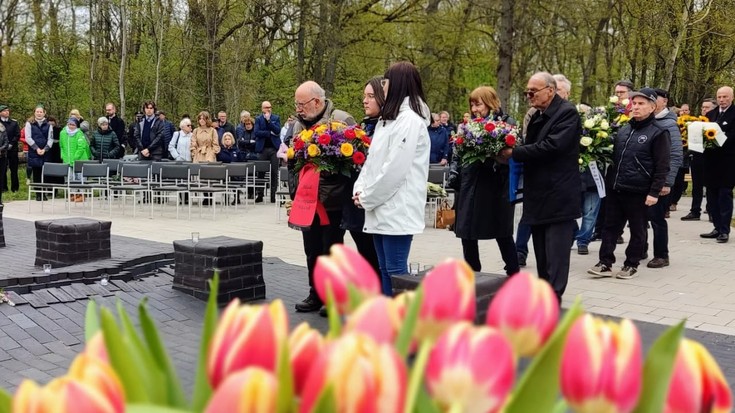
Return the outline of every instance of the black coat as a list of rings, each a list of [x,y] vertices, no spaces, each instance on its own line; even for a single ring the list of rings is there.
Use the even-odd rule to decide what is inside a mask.
[[[480,163],[475,163],[459,168],[459,181],[455,204],[456,218],[454,229],[457,238],[475,240],[508,237],[513,235],[513,224],[514,207],[509,201],[508,166],[497,163],[492,158]],[[453,165],[458,163],[454,160]]]
[[[114,130],[110,129],[103,131],[98,128],[93,134],[90,143],[90,149],[94,159],[98,160],[117,159],[122,157],[124,153],[123,149],[119,142],[117,135]]]
[[[704,180],[705,186],[715,188],[731,188],[735,187],[735,105],[731,105],[721,116],[719,114],[720,108],[718,107],[707,113],[707,117],[713,122],[717,122],[720,126],[722,130],[727,136],[727,141],[720,147],[709,149],[705,149],[703,156],[704,162]]]
[[[8,152],[17,153],[19,148],[20,126],[16,120],[9,118],[7,122],[0,120],[4,127],[7,135],[9,147],[8,148]]]
[[[513,160],[524,163],[524,204],[522,222],[529,225],[544,225],[572,220],[581,217],[581,185],[579,169],[579,141],[581,134],[581,124],[580,117],[574,105],[556,95],[544,113],[536,112],[529,122],[525,143],[513,150]]]

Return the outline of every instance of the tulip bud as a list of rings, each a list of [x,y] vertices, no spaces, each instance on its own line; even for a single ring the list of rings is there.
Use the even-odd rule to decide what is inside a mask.
[[[329,256],[319,256],[314,271],[314,280],[315,288],[323,302],[327,302],[329,288],[340,313],[345,314],[351,312],[349,288],[354,288],[362,297],[366,297],[381,294],[380,279],[370,264],[356,251],[342,244],[336,244],[331,247]]]
[[[473,321],[476,312],[475,277],[474,272],[465,261],[450,259],[438,265],[428,273],[422,283],[423,289],[423,296],[416,331],[416,336],[419,340],[436,338],[451,325],[458,321]]]
[[[239,299],[235,299],[227,307],[223,313],[217,326],[210,344],[208,359],[208,374],[211,385],[215,389],[231,373],[253,366],[261,367],[269,371],[276,371],[281,345],[285,343],[288,332],[288,323],[284,306],[279,299],[267,305],[240,305]]]
[[[294,376],[295,390],[297,395],[301,394],[312,365],[319,355],[324,346],[324,339],[317,330],[312,329],[306,322],[302,322],[291,334],[289,340],[290,359],[292,371]]]
[[[380,343],[393,344],[398,334],[401,324],[401,318],[398,306],[392,299],[384,296],[375,296],[362,303],[348,319],[345,329],[345,331],[363,332]]]
[[[94,356],[107,363],[109,363],[109,359],[104,338],[102,331],[98,331],[86,344],[84,353]]]
[[[429,356],[425,373],[428,389],[433,399],[446,411],[452,408],[457,409],[452,411],[494,413],[501,411],[513,386],[515,371],[515,359],[510,345],[500,332],[490,327],[474,327],[468,323],[460,323],[454,325],[440,336]]]
[[[95,356],[80,354],[72,364],[67,375],[53,380],[45,387],[41,388],[31,381],[27,380],[20,385],[13,401],[13,413],[38,413],[42,412],[77,413],[125,413],[125,398],[123,388],[117,376],[110,366]]]
[[[276,377],[269,371],[256,367],[249,367],[244,370],[234,373],[227,377],[214,393],[204,413],[219,413],[223,412],[240,413],[271,413],[276,411],[277,405],[278,383]]]
[[[732,411],[732,394],[720,368],[705,347],[694,341],[683,339],[679,346],[664,413],[684,413],[697,412],[726,413]]]
[[[554,330],[558,321],[559,309],[557,298],[551,286],[545,281],[529,273],[522,272],[511,277],[501,288],[491,302],[487,314],[487,325],[499,329],[511,343],[516,355],[523,357],[535,355],[544,345]]]
[[[407,370],[403,361],[391,345],[377,343],[366,335],[353,333],[347,333],[326,347],[313,366],[302,395],[302,400],[299,412],[304,413],[311,413],[319,397],[327,386],[331,386],[335,394],[336,412],[387,413],[403,412],[407,387]]]
[[[603,412],[626,413],[631,412],[637,404],[641,391],[642,363],[642,352],[640,336],[635,326],[630,320],[624,319],[618,324],[612,321],[605,321],[586,314],[576,320],[568,334],[562,356],[560,381],[562,393],[570,406],[576,413],[592,413]]]

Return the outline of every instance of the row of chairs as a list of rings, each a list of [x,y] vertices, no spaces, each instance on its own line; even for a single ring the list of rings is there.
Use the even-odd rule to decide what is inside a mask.
[[[236,201],[243,194],[246,205],[249,193],[260,191],[266,194],[270,189],[270,164],[266,161],[226,164],[202,164],[167,162],[121,162],[113,159],[102,163],[85,161],[75,164],[73,170],[81,174],[83,180],[77,181],[69,178],[71,167],[65,164],[45,163],[42,173],[42,182],[29,184],[28,200],[30,213],[32,193],[45,198],[51,198],[52,208],[58,193],[62,193],[66,201],[72,196],[82,195],[85,203],[89,198],[92,215],[94,211],[95,194],[106,198],[111,215],[113,199],[121,199],[123,215],[126,211],[125,204],[128,198],[133,198],[133,217],[137,212],[137,203],[142,202],[151,202],[150,214],[153,214],[154,203],[162,204],[162,213],[167,201],[176,199],[176,216],[179,217],[179,210],[182,203],[188,201],[190,218],[192,202],[198,201],[200,208],[208,201],[212,208],[213,217],[216,217],[217,196],[221,194],[222,204],[227,204],[230,197]],[[71,203],[67,202],[67,210],[71,213]],[[115,175],[119,175],[117,181],[110,179]],[[233,202],[236,209],[238,202]]]

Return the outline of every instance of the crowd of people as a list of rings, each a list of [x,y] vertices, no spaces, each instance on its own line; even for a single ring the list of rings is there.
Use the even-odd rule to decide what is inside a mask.
[[[598,263],[587,272],[597,277],[634,278],[648,253],[648,227],[652,228],[653,257],[646,266],[658,269],[669,265],[667,219],[685,190],[685,174],[691,169],[693,200],[691,210],[682,220],[700,220],[704,188],[712,230],[700,236],[728,243],[735,182],[735,112],[732,87],[721,87],[714,99],[705,99],[700,113],[719,126],[729,139],[724,143],[692,154],[683,147],[677,115],[689,114],[689,104],[672,107],[667,91],[645,87],[638,90],[627,80],[616,83],[615,92],[629,121],[611,132],[612,158],[610,164],[596,164],[597,177],[590,167],[580,171],[580,137],[584,128],[578,107],[568,101],[572,84],[564,75],[539,72],[529,78],[524,94],[530,107],[519,126],[522,140],[514,147],[507,147],[483,162],[461,164],[451,139],[456,131],[448,112],[430,113],[418,70],[408,61],[392,64],[383,76],[372,78],[364,84],[362,128],[372,139],[366,162],[349,176],[322,170],[318,177],[317,210],[301,227],[310,288],[308,296],[295,306],[298,312],[323,311],[323,304],[313,288],[313,275],[318,257],[328,253],[332,245],[343,242],[348,230],[360,253],[379,274],[384,295],[392,294],[391,275],[408,274],[408,259],[414,234],[423,232],[429,164],[448,167],[447,185],[455,190],[456,221],[453,230],[462,243],[463,256],[474,271],[481,271],[478,241],[495,238],[509,277],[526,265],[528,242],[532,239],[539,276],[549,282],[560,301],[568,282],[572,245],[576,241],[578,255],[588,255],[590,242],[601,240]],[[243,110],[236,126],[228,122],[228,114],[221,110],[214,119],[204,110],[193,119],[184,115],[176,129],[152,101],[146,101],[128,128],[116,114],[115,104],[106,104],[106,116],[98,119],[94,129],[74,110],[62,126],[39,106],[23,128],[10,117],[10,108],[0,104],[0,147],[3,190],[18,191],[17,158],[21,134],[28,146],[28,163],[33,181],[39,181],[44,161],[72,163],[77,160],[118,158],[133,152],[142,160],[170,159],[195,162],[238,162],[258,159],[270,161],[273,170],[286,163],[291,171],[289,182],[292,199],[301,187],[292,160],[286,162],[285,148],[299,132],[335,121],[356,125],[354,116],[336,107],[319,84],[308,80],[294,91],[294,112],[283,125],[268,101],[263,101],[257,118]],[[476,118],[518,124],[503,109],[495,89],[481,85],[469,94],[462,123]],[[511,174],[509,163],[523,169],[523,213],[514,239],[514,207],[508,191]],[[627,223],[630,234],[622,268],[614,271],[615,252]],[[600,191],[600,179],[604,180],[604,191]],[[9,184],[4,170],[10,169]]]

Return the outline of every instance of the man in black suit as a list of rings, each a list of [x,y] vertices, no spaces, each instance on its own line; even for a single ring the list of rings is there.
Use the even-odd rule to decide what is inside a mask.
[[[0,105],[0,123],[5,129],[8,141],[8,145],[5,158],[0,161],[0,166],[5,165],[5,168],[0,168],[3,172],[0,177],[0,190],[5,191],[11,190],[16,193],[19,189],[18,167],[19,165],[18,155],[19,149],[20,127],[18,123],[15,119],[10,118],[10,108],[6,105]],[[10,170],[10,185],[8,185],[7,178],[6,169]]]
[[[716,98],[718,107],[706,114],[710,121],[718,123],[727,137],[726,142],[720,147],[708,148],[704,150],[704,182],[706,187],[707,205],[714,227],[711,232],[699,235],[703,238],[714,238],[720,243],[728,243],[733,210],[733,189],[735,185],[735,107],[733,107],[733,87],[725,86],[718,89]]]
[[[549,282],[554,290],[560,303],[567,284],[570,264],[570,251],[574,240],[575,220],[581,216],[581,182],[578,163],[579,155],[579,138],[581,134],[581,121],[575,106],[557,95],[555,78],[547,72],[535,73],[529,80],[525,93],[531,105],[537,109],[529,121],[524,145],[503,151],[502,156],[512,155],[515,161],[524,163],[524,207],[521,222],[530,225],[539,276]]]
[[[163,156],[163,148],[164,134],[163,123],[159,118],[155,116],[156,104],[152,101],[147,101],[143,103],[144,117],[141,121],[137,123],[134,132],[134,138],[140,160],[147,160],[160,161]]]
[[[128,144],[125,133],[126,133],[126,126],[124,121],[117,115],[116,111],[116,107],[114,103],[108,102],[105,107],[106,116],[109,122],[109,126],[116,135],[123,148],[127,148]],[[124,150],[122,150],[120,158],[124,154]]]

